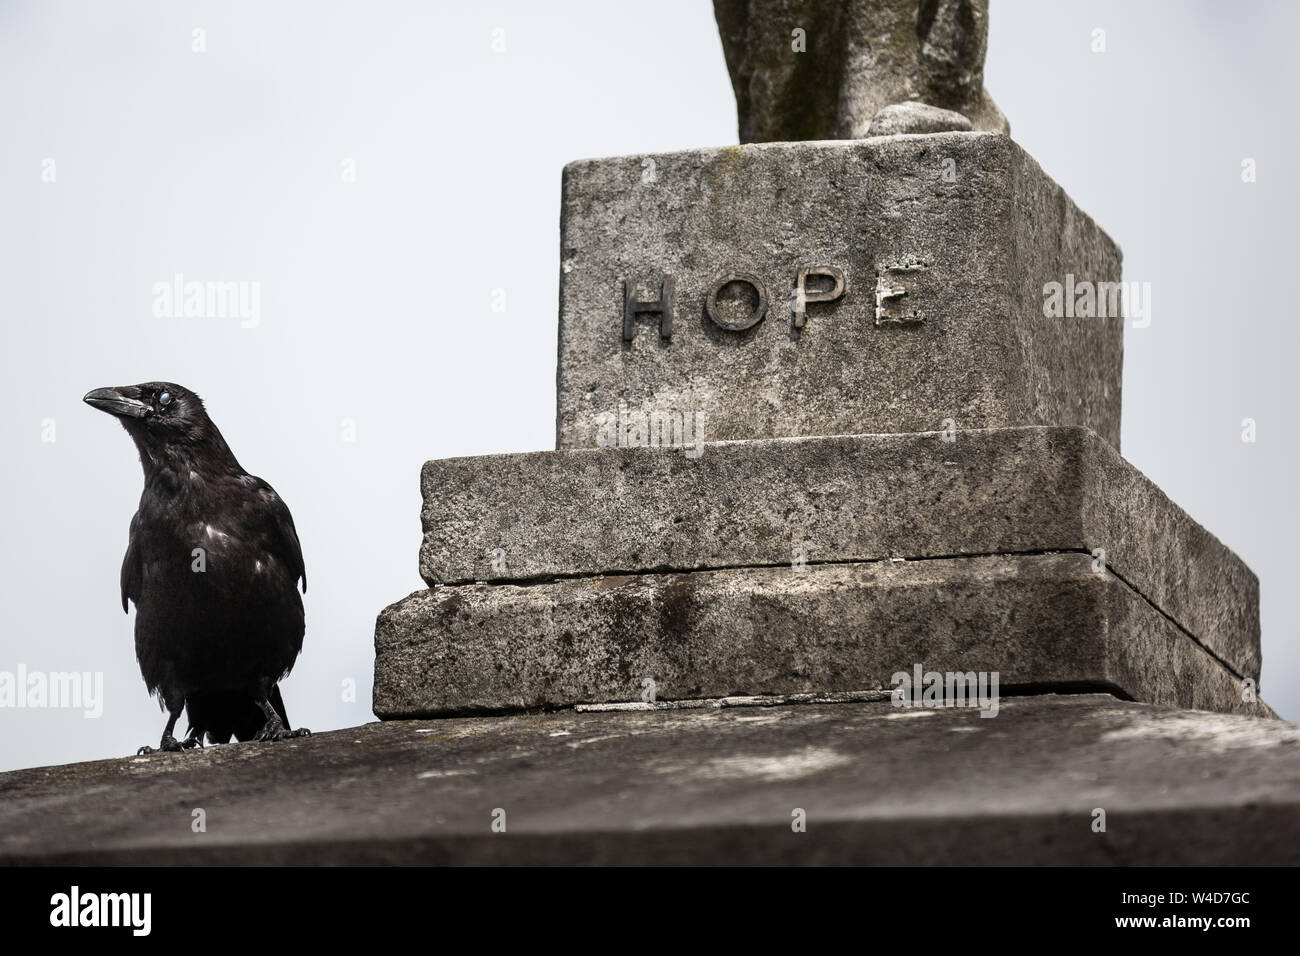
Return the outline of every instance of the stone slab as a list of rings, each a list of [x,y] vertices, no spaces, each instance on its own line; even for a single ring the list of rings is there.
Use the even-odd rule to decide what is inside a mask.
[[[1259,581],[1243,562],[1095,434],[1081,427],[958,430],[950,443],[940,434],[866,435],[707,444],[698,458],[673,449],[594,449],[450,459],[425,463],[422,474],[424,538],[419,558],[426,583],[523,582],[570,576],[792,565],[797,547],[810,563],[1101,549],[1107,565],[1241,677],[1260,678]]]
[[[1097,695],[1007,698],[995,720],[966,709],[907,711],[876,703],[620,713],[555,713],[373,724],[274,744],[231,744],[192,753],[108,760],[0,774],[0,864],[302,864],[545,864],[1300,865],[1300,729],[1279,721],[1171,710]],[[807,833],[791,833],[792,808],[807,811]],[[207,810],[207,833],[191,832],[191,810]],[[495,808],[506,810],[507,832],[489,830]],[[1095,807],[1107,810],[1106,833],[1091,831]]]
[[[835,142],[763,144],[573,162],[563,170],[556,447],[582,449],[610,437],[622,405],[631,411],[699,418],[708,440],[938,430],[950,419],[961,429],[1042,424],[1088,426],[1119,447],[1123,319],[1044,318],[1044,286],[1050,282],[1117,282],[1121,276],[1121,251],[1013,141],[995,133],[952,132]],[[720,280],[741,275],[754,279],[767,296],[765,317],[744,331],[724,328],[708,316],[709,293]],[[807,297],[800,327],[794,310],[797,277],[804,268],[839,269],[845,288],[832,302]],[[630,341],[624,338],[626,290],[636,299],[660,300],[665,275],[676,286],[670,338],[655,312],[633,315]],[[723,284],[715,311],[725,324],[741,325],[758,303],[757,287]],[[829,292],[835,280],[813,276],[805,281],[806,293]]]
[[[1003,688],[1101,688],[1146,702],[1229,712],[1271,713],[1261,705],[1244,700],[1242,681],[1113,573],[1098,570],[1088,554],[1059,553],[901,561],[735,569],[674,574],[567,578],[544,584],[443,586],[418,591],[380,613],[375,638],[374,712],[387,719],[567,706],[583,703],[640,700],[650,680],[659,699],[844,692],[890,688],[897,672],[998,673]]]

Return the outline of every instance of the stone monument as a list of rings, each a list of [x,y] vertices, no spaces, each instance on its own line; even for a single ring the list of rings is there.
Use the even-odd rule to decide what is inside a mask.
[[[988,9],[980,0],[715,1],[745,140],[806,140],[572,162],[562,176],[556,451],[433,461],[424,465],[420,572],[428,586],[383,611],[376,627],[375,714],[384,718],[743,697],[889,692],[912,669],[998,674],[1003,693],[1096,690],[1151,704],[1261,715],[1258,584],[1248,567],[1119,455],[1123,329],[1120,249],[1016,143],[982,85]],[[1044,306],[1055,288],[1079,306],[1060,319]],[[965,115],[931,133],[932,109]]]

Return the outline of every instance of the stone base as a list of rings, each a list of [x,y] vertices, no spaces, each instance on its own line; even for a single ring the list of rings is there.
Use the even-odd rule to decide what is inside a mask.
[[[801,560],[812,565],[1069,551],[1086,552],[1174,623],[1236,677],[1259,680],[1258,580],[1242,561],[1094,433],[1078,427],[1028,427],[939,433],[762,440],[705,444],[697,458],[671,448],[575,450],[430,461],[423,468],[422,574],[429,584],[528,584],[567,578],[748,568],[773,568],[771,575],[679,579],[697,589],[753,584],[783,603],[805,594],[819,575],[796,577],[790,569]],[[411,598],[412,606],[492,607],[492,616],[517,608],[576,603],[576,595],[613,586],[586,582],[554,586],[529,597],[515,588],[481,599],[469,589]],[[917,623],[878,616],[851,640],[853,650]],[[983,564],[947,564],[950,586],[983,587]],[[1058,633],[1073,622],[1035,615],[1046,633]],[[890,667],[923,659],[914,654],[873,660],[873,666]],[[643,609],[637,605],[624,630],[634,645]],[[761,625],[760,621],[728,623],[716,637]],[[672,641],[672,621],[662,622],[660,639]],[[970,635],[1003,625],[984,623],[967,628]],[[812,634],[789,633],[790,642],[816,640]],[[633,677],[655,676],[643,660]],[[476,611],[473,625],[497,633]],[[1027,594],[1021,598],[1026,609],[1043,603]],[[744,688],[719,686],[720,695]],[[417,614],[425,628],[435,621]],[[816,614],[805,621],[823,627]]]
[[[293,741],[223,745],[199,751],[0,773],[0,864],[155,865],[483,864],[1298,865],[1300,857],[1300,729],[1285,722],[1164,709],[1098,695],[1047,696],[1005,699],[995,720],[969,709],[902,710],[886,702],[619,713],[557,713],[374,724]],[[191,810],[207,809],[208,832],[193,833]],[[798,809],[806,815],[806,833],[791,829]],[[1093,832],[1098,809],[1105,811],[1106,832]],[[505,832],[492,832],[496,811],[504,812]]]
[[[658,699],[841,692],[892,687],[897,672],[997,673],[1001,688],[1099,688],[1151,703],[1267,716],[1267,707],[1244,699],[1242,682],[1177,625],[1087,553],[1060,553],[841,564],[574,578],[533,585],[461,585],[421,590],[382,612],[377,623],[374,710],[382,719],[639,700],[651,685]]]

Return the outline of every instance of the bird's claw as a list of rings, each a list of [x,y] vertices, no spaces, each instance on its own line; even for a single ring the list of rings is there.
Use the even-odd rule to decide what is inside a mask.
[[[294,730],[289,730],[277,719],[268,723],[258,735],[256,739],[260,741],[274,741],[312,736],[311,731],[305,727]]]
[[[138,749],[137,756],[145,756],[156,753],[165,752],[181,752],[190,745],[188,739],[184,745],[169,734],[161,739],[159,747],[155,748],[146,745]]]

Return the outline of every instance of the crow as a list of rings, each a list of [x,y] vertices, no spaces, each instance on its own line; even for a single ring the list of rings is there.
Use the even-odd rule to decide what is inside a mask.
[[[119,419],[137,447],[144,473],[144,490],[132,521],[120,578],[123,611],[134,601],[136,655],[146,686],[169,714],[158,751],[180,751],[201,746],[205,735],[211,743],[310,736],[307,729],[291,730],[278,683],[289,673],[302,648],[305,626],[299,579],[305,594],[306,576],[300,544],[290,511],[271,486],[242,469],[196,393],[172,382],[153,382],[138,385],[95,389],[84,396],[84,402]],[[183,709],[191,725],[186,740],[178,742],[172,733]]]

